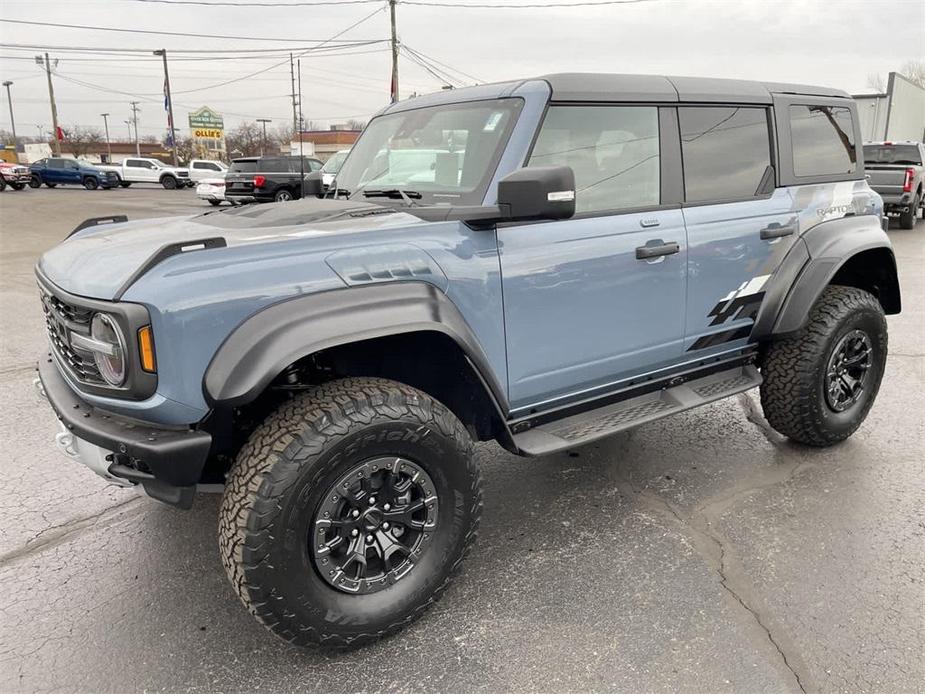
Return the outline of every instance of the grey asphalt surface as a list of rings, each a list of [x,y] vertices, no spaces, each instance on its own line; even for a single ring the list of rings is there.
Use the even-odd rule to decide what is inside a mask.
[[[56,421],[32,387],[33,362],[45,339],[31,266],[83,218],[124,212],[133,219],[208,210],[191,192],[135,187],[117,191],[33,190],[0,193],[0,430],[0,691],[374,692],[378,691],[917,692],[925,687],[925,222],[912,231],[890,230],[901,272],[904,312],[890,319],[890,356],[880,396],[864,426],[848,442],[824,451],[798,447],[774,433],[763,420],[755,391],[640,428],[597,445],[542,459],[519,459],[490,444],[478,448],[485,479],[485,508],[478,545],[442,601],[411,628],[377,645],[342,655],[298,650],[278,641],[248,615],[228,586],[217,552],[217,495],[200,495],[193,510],[185,513],[107,484],[52,450]]]

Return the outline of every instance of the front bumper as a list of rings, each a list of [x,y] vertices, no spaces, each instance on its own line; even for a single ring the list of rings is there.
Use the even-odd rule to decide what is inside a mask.
[[[31,172],[27,172],[23,173],[18,173],[2,174],[2,178],[9,184],[14,183],[28,184],[31,179]]]
[[[141,484],[148,495],[163,502],[183,508],[189,508],[211,447],[211,435],[203,431],[186,428],[171,428],[130,419],[94,407],[78,396],[71,388],[60,372],[50,353],[38,361],[38,388],[47,399],[64,427],[55,439],[65,454],[80,461],[108,480],[122,485]]]

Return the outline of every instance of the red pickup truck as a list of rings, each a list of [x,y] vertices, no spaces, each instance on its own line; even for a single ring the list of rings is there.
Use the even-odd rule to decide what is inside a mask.
[[[15,190],[22,190],[28,183],[31,177],[30,169],[26,166],[21,165],[8,162],[0,162],[0,191],[4,190],[8,185]]]

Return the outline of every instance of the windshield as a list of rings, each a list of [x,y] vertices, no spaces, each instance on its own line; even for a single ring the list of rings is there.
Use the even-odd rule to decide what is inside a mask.
[[[918,146],[913,145],[865,145],[863,148],[865,163],[896,164],[902,164],[919,165],[922,163]]]
[[[337,176],[338,189],[360,198],[373,192],[401,190],[415,193],[422,204],[481,204],[485,191],[523,102],[512,98],[487,101],[440,105],[384,115],[374,119],[363,132]]]
[[[330,158],[325,163],[322,168],[322,172],[327,173],[336,174],[340,169],[349,152],[337,152]]]

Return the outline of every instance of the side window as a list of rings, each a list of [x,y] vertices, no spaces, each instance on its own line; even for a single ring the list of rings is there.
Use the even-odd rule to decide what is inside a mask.
[[[194,169],[207,169],[209,168],[207,164],[203,162],[193,162],[192,167]]]
[[[64,161],[61,159],[56,159],[52,158],[47,160],[47,167],[54,169],[64,169]]]
[[[127,159],[124,163],[125,167],[136,168],[142,168],[142,164],[139,160]]]
[[[204,163],[200,166],[208,170],[217,171],[221,171],[222,169],[217,164],[213,163]]]
[[[686,200],[692,202],[731,200],[754,197],[771,162],[771,149],[767,109],[751,107],[680,107],[679,117]]]
[[[553,106],[548,110],[529,160],[530,166],[571,166],[576,177],[576,213],[606,211],[659,205],[660,199],[660,164],[657,108],[642,106]]]
[[[794,174],[799,177],[804,176],[834,175],[854,173],[857,167],[857,158],[853,119],[849,108],[844,107],[809,105],[790,105],[789,115],[793,153]]]

